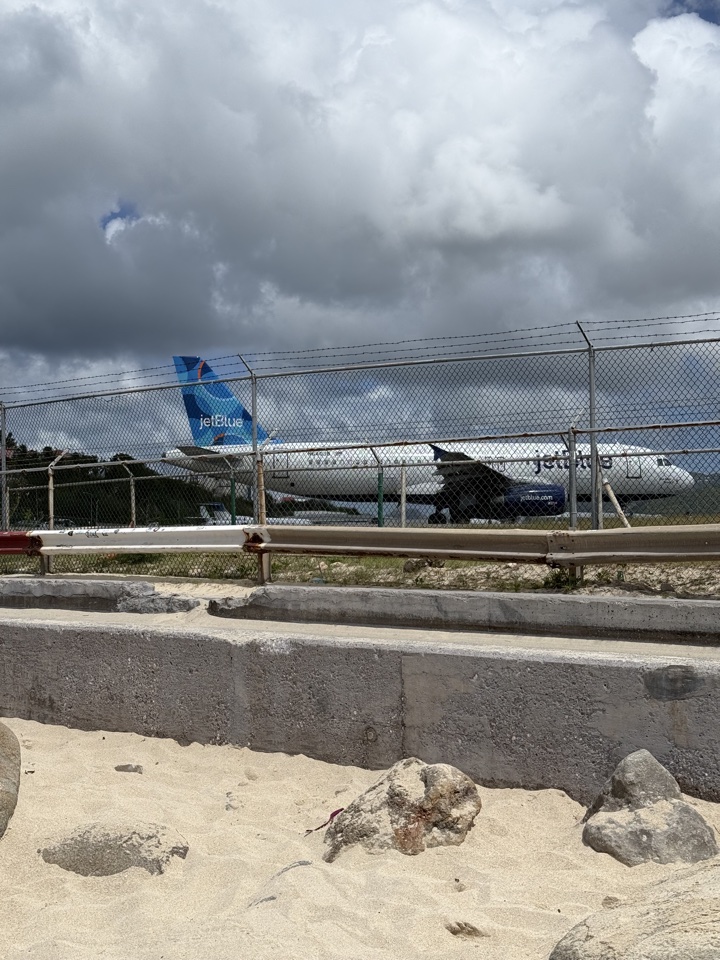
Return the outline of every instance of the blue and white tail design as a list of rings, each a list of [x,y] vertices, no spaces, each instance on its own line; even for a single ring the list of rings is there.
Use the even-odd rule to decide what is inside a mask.
[[[224,382],[220,381],[207,362],[198,357],[175,356],[173,358],[195,444],[202,446],[242,445],[252,443],[252,417]],[[257,439],[260,443],[268,438],[267,433],[258,423]]]

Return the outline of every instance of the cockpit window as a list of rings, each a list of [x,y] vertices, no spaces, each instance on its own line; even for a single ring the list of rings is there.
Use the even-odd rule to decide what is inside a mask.
[[[671,461],[666,457],[657,457],[657,466],[672,466]]]

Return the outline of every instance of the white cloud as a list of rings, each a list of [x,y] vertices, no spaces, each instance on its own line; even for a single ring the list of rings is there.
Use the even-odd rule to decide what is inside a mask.
[[[256,349],[379,337],[447,333],[524,324],[530,310],[536,319],[687,311],[717,304],[720,184],[717,166],[720,27],[689,14],[664,19],[660,2],[550,1],[351,0],[339,6],[324,0],[192,0],[188,4],[43,0],[31,6],[17,0],[0,14],[0,122],[0,309],[4,344],[17,350],[95,356],[208,350],[249,341]],[[136,206],[139,220],[99,224],[120,198]]]

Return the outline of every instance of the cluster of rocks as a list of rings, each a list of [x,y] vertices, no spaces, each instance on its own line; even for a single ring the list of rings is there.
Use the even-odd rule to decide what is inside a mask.
[[[646,862],[697,864],[657,884],[640,902],[624,904],[614,898],[606,898],[603,910],[574,927],[555,947],[549,960],[720,960],[720,863],[716,859],[719,850],[713,830],[692,805],[684,800],[676,780],[647,750],[640,750],[623,759],[584,816],[583,842],[593,849],[610,855],[630,867]],[[331,820],[325,834],[325,861],[332,862],[345,848],[358,844],[371,853],[392,849],[412,856],[434,845],[462,843],[482,806],[474,783],[459,770],[443,764],[428,765],[412,757],[393,766],[379,781]],[[480,937],[489,935],[463,922],[446,927],[455,936]]]
[[[624,904],[611,897],[606,899],[603,910],[577,924],[555,947],[549,960],[720,960],[720,862],[715,834],[693,805],[683,799],[677,780],[649,753],[642,749],[623,759],[585,814],[582,841],[596,851],[610,855],[629,867],[648,862],[694,864],[657,884],[638,902]],[[372,854],[392,849],[414,856],[433,846],[462,844],[482,807],[476,784],[460,770],[445,764],[428,764],[411,757],[394,765],[374,785],[331,818],[324,837],[324,861],[333,862],[342,851],[357,844]],[[82,826],[38,850],[44,860],[85,876],[113,874],[137,866],[153,874],[162,873],[173,857],[185,858],[189,847],[181,836],[165,826],[154,824],[106,825],[95,823]],[[5,831],[17,803],[20,774],[20,746],[13,732],[0,722],[0,838]],[[313,866],[304,860],[285,866],[248,905],[251,909],[278,898],[280,879],[297,868]],[[481,937],[490,935],[464,922],[446,928],[456,937]],[[116,770],[142,774],[142,767],[124,764]]]
[[[645,749],[627,756],[618,766],[584,817],[583,841],[594,850],[609,854],[630,867],[646,862],[699,864],[657,884],[644,894],[642,901],[624,905],[612,903],[608,909],[587,918],[571,930],[555,947],[549,960],[720,960],[720,863],[714,859],[719,851],[714,832],[697,810],[683,799],[678,783],[664,767]]]

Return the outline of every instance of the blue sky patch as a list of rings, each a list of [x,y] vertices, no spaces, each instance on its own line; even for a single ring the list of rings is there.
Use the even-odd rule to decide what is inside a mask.
[[[716,24],[720,24],[720,0],[680,0],[672,5],[672,12],[676,14],[681,13],[694,13],[704,20]]]
[[[123,201],[119,201],[116,208],[101,218],[100,225],[104,231],[113,221],[120,220],[128,222],[132,222],[140,218],[137,209],[134,203]]]

